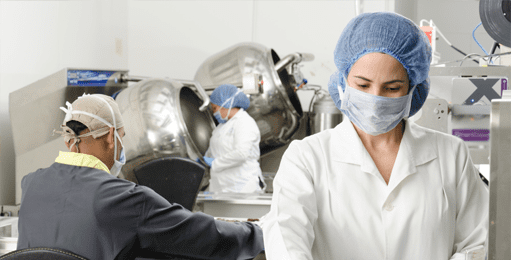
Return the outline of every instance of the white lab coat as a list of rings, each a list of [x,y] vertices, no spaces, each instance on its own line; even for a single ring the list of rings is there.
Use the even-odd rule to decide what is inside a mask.
[[[487,239],[489,194],[471,161],[467,147],[460,138],[423,128],[407,120],[404,133],[388,185],[386,184],[349,120],[345,120],[335,128],[324,131],[299,141],[292,142],[285,153],[273,184],[274,190],[271,208],[262,226],[267,259],[273,260],[299,259],[338,260],[346,259],[353,260],[381,259],[392,260],[432,260],[465,259],[461,251],[483,245]]]
[[[219,125],[214,129],[210,141],[210,145],[205,156],[214,158],[210,171],[211,175],[209,191],[220,192],[237,192],[250,193],[263,191],[259,185],[259,178],[263,179],[259,163],[260,151],[259,147],[260,139],[260,131],[254,119],[245,110],[241,109],[234,116],[225,123]]]

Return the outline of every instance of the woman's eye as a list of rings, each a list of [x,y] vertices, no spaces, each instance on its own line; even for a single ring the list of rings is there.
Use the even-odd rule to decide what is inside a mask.
[[[367,85],[362,85],[358,84],[359,87],[362,88],[366,88],[369,86]]]
[[[400,89],[400,87],[388,87],[387,89],[390,91],[399,91]]]

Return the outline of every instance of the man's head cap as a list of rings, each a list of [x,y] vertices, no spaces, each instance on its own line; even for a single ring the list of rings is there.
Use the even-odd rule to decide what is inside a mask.
[[[113,114],[115,117],[115,125],[116,129],[122,128],[124,126],[119,108],[117,104],[112,97],[101,94],[85,94],[79,97],[71,104],[67,102],[68,109],[61,108],[66,114],[63,123],[63,125],[72,120],[80,122],[88,128],[92,132],[97,132],[91,135],[95,138],[102,136],[108,132],[109,128],[114,126]],[[97,131],[103,129],[106,131]]]

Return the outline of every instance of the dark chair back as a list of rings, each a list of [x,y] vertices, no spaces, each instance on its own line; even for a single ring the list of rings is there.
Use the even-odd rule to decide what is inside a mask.
[[[78,255],[69,251],[64,250],[56,248],[38,247],[34,248],[30,248],[17,250],[4,255],[0,256],[0,260],[88,260],[88,259]]]
[[[139,184],[146,186],[152,189],[157,193],[172,203],[177,203],[191,211],[195,203],[201,182],[205,172],[205,167],[201,164],[187,158],[177,157],[166,157],[150,161],[134,169],[134,173]]]

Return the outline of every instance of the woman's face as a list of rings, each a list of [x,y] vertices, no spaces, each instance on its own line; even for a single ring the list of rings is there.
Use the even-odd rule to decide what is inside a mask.
[[[361,91],[378,96],[391,97],[399,97],[404,96],[408,93],[409,83],[407,72],[400,62],[388,54],[380,53],[370,53],[365,55],[355,62],[350,71],[347,80],[349,86]]]
[[[220,114],[222,118],[223,118],[227,117],[228,109],[225,108],[212,103],[210,103],[211,105],[211,110],[213,114],[217,112],[218,111],[220,111]]]

